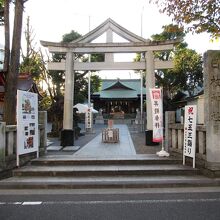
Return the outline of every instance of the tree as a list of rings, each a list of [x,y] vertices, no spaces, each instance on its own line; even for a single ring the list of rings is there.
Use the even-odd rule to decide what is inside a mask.
[[[5,96],[4,99],[5,99],[4,106],[4,121],[8,124],[15,124],[16,120],[16,107],[15,109],[16,103],[17,81],[19,70],[20,55],[21,43],[22,22],[23,18],[23,13],[24,3],[28,0],[16,0],[15,3],[15,7],[14,24],[12,42],[12,48],[10,54],[10,59],[9,68],[5,74],[6,76]],[[8,3],[8,0],[5,0],[4,3]]]
[[[172,106],[170,104],[171,99],[176,95],[178,91],[188,91],[189,95],[193,95],[195,88],[199,86],[202,87],[203,80],[202,63],[202,59],[201,55],[197,54],[196,51],[187,48],[188,45],[183,41],[176,45],[174,51],[169,51],[155,52],[154,55],[157,59],[164,61],[173,60],[174,64],[174,69],[164,69],[155,71],[156,85],[163,88],[164,106],[164,110],[171,110]],[[180,28],[176,25],[171,24],[169,25],[163,26],[163,31],[159,34],[152,35],[152,39],[156,41],[172,40],[175,39],[180,38],[184,39],[185,35],[182,28]],[[140,60],[140,53],[136,58],[136,60]]]
[[[81,37],[81,35],[77,32],[73,30],[71,30],[70,33],[68,33],[64,34],[62,38],[62,42],[67,42],[67,43],[75,40]]]
[[[39,83],[43,80],[45,80],[43,76],[43,73],[45,68],[43,67],[45,64],[43,60],[43,55],[42,57],[41,49],[36,50],[35,47],[34,36],[34,32],[30,24],[30,18],[28,15],[27,20],[27,22],[25,31],[25,36],[26,46],[25,50],[21,49],[21,55],[22,61],[20,65],[20,74],[26,73],[31,74],[33,79],[34,79],[35,83],[39,85]]]
[[[5,0],[0,0],[0,25],[4,25],[4,2],[3,1]]]
[[[5,39],[4,56],[4,60],[3,71],[4,75],[8,70],[9,68],[10,52],[10,31],[9,14],[9,6],[11,1],[9,0],[0,0],[0,25],[4,25],[5,33],[4,31]]]
[[[155,57],[159,59],[164,61],[168,60],[173,59],[174,65],[174,69],[164,70],[158,70],[156,73],[157,85],[163,87],[164,95],[168,100],[172,98],[179,90],[183,90],[187,91],[191,95],[193,94],[194,90],[197,86],[201,87],[203,82],[202,61],[202,57],[193,50],[187,48],[187,45],[184,41],[175,46],[175,50],[170,52],[164,51],[166,52],[159,52],[155,53]],[[163,30],[162,33],[158,34],[152,36],[153,40],[169,40],[177,38],[184,38],[185,36],[183,30],[176,25],[169,25],[163,26]]]
[[[184,0],[178,1],[180,0],[150,0],[150,2],[157,4],[161,12],[173,17],[173,20],[181,25],[187,24],[187,30],[197,33],[207,32],[214,38],[220,37],[220,0]]]
[[[161,70],[157,70],[156,73],[156,84],[159,86],[163,87],[163,92],[164,98],[168,100],[172,98],[172,97],[180,87],[180,85],[177,81],[178,78],[172,69],[165,69]],[[153,40],[157,41],[161,41],[178,39],[182,39],[186,36],[185,35],[182,28],[181,28],[176,25],[170,24],[171,25],[167,25],[163,26],[163,30],[160,34],[156,34],[151,36]],[[155,58],[158,58],[159,60],[166,61],[175,59],[175,52],[173,51],[161,51],[163,52],[159,52],[155,53]],[[184,42],[182,42],[177,45],[175,45],[176,49],[174,50],[178,50],[180,48],[184,48],[188,45]]]
[[[35,77],[35,81],[38,77],[39,79],[40,71],[40,66],[39,68],[40,60],[39,51],[36,51],[34,43],[34,33],[32,28],[30,25],[30,18],[28,15],[27,19],[26,28],[24,32],[25,34],[25,38],[26,46],[25,51],[22,47],[21,50],[21,55],[22,61],[20,65],[20,73],[30,73]]]
[[[171,98],[176,92],[179,88],[179,82],[176,82],[177,78],[172,69],[162,69],[156,71],[155,74],[156,81],[156,85],[160,87],[163,87],[163,95],[166,100],[172,99]],[[163,31],[159,34],[152,35],[151,38],[155,41],[161,41],[178,39],[182,39],[186,36],[185,35],[182,28],[180,28],[176,25],[170,24],[171,25],[167,25],[163,26]],[[174,51],[163,51],[161,52],[154,52],[154,54],[155,58],[160,60],[162,61],[166,61],[173,60],[175,56],[175,55]],[[177,51],[178,49],[179,48],[184,48],[188,45],[184,42],[181,42],[177,45],[175,45]],[[138,54],[135,60],[138,61],[141,59],[141,54]],[[145,72],[142,73],[145,74]]]
[[[199,87],[201,88],[203,85],[203,69],[202,64],[203,64],[201,55],[196,53],[196,51],[191,49],[186,48],[182,48],[175,52],[174,63],[175,66],[173,71],[177,78],[177,84],[179,81],[179,89],[182,90],[189,92],[189,96],[193,96],[195,94],[195,90]]]
[[[63,115],[63,96],[64,92],[65,72],[63,71],[49,71],[49,73],[48,73],[51,78],[53,86],[53,95],[52,103],[51,107],[49,111],[52,118],[53,123],[52,128],[52,134],[57,136],[62,125]],[[74,74],[74,104],[78,103],[82,103],[86,100],[88,92],[88,82],[86,76],[87,72],[89,71],[75,71]],[[73,41],[81,37],[81,35],[75,31],[72,30],[71,32],[63,35],[63,39],[62,42],[68,43]],[[100,85],[101,81],[99,77],[97,76],[92,76],[91,79],[92,89],[97,89]],[[65,55],[61,54],[53,54],[52,59],[55,62],[61,62],[61,61],[66,59]],[[99,61],[103,61],[104,59],[103,55],[101,54],[96,54],[91,56],[91,60],[92,62]],[[88,56],[78,55],[74,58],[76,59],[80,59],[82,62],[86,62],[88,60]]]
[[[80,102],[81,103],[85,101],[88,93],[88,81],[86,77],[88,71],[75,71],[75,75],[74,76],[75,80],[74,89],[74,102],[75,104]],[[55,87],[59,89],[64,87],[64,71],[50,71],[50,75],[54,75],[52,77],[54,81],[52,82],[57,83],[58,83]],[[77,39],[82,36],[80,34],[73,30],[71,32],[63,35],[63,39],[62,42],[68,43],[73,41]],[[101,81],[98,76],[92,75],[91,78],[92,89],[94,89],[94,91],[99,91],[97,90],[100,86]],[[91,57],[91,62],[100,62],[104,61],[104,55],[102,54],[92,54]],[[53,57],[53,61],[57,62],[61,62],[62,59],[65,59],[65,55],[58,54],[54,54]],[[88,56],[78,55],[77,55],[76,59],[81,59],[82,62],[87,62],[88,60]]]

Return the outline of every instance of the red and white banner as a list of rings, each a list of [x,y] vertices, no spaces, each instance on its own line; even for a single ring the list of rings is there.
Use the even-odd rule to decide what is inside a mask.
[[[189,106],[185,106],[185,114],[184,133],[184,142],[183,155],[186,156],[190,157],[194,159],[193,163],[195,163],[195,150],[196,132],[196,122],[197,110],[197,106],[195,105],[187,105]],[[185,156],[184,159],[184,165],[185,163]],[[196,165],[192,166],[195,167],[195,166]]]
[[[163,114],[162,97],[162,91],[161,89],[157,89],[153,88],[154,89],[150,89],[150,93],[152,109],[153,125],[153,142],[162,142],[163,138]]]

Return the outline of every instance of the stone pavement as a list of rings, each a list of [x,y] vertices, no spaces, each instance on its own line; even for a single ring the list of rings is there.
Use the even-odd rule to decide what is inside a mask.
[[[87,133],[83,136],[81,136],[76,140],[74,141],[74,145],[80,147],[80,152],[85,155],[85,150],[82,148],[91,149],[88,153],[90,156],[94,156],[93,154],[97,155],[102,153],[104,155],[110,155],[111,158],[111,152],[118,150],[119,154],[128,155],[128,148],[135,148],[130,152],[132,156],[136,150],[136,154],[156,154],[156,152],[160,151],[161,147],[159,146],[145,146],[145,132],[132,132],[132,128],[131,131],[129,126],[127,129],[127,125],[114,125],[114,127],[119,126],[120,130],[121,137],[120,143],[116,144],[101,143],[101,133],[102,129],[106,128],[107,125],[98,124],[94,124],[94,133]],[[47,154],[52,155],[61,155],[65,154],[72,155],[74,152],[76,155],[78,148],[68,151],[59,146],[61,141],[57,138],[48,137],[49,141],[53,143],[49,146],[55,150],[48,150]],[[93,147],[88,147],[89,141]],[[80,124],[83,131],[84,124]],[[127,145],[126,142],[128,142],[128,146],[122,147],[123,145]],[[50,130],[50,126],[48,126],[48,133]],[[98,145],[95,148],[94,144]],[[99,151],[97,154],[97,150]]]
[[[102,140],[102,135],[101,133],[93,139],[87,144],[73,155],[77,157],[82,156],[97,157],[101,156],[108,157],[123,156],[132,155],[136,155],[136,153],[127,125],[115,125],[114,128],[119,128],[119,142],[117,143],[103,143]]]

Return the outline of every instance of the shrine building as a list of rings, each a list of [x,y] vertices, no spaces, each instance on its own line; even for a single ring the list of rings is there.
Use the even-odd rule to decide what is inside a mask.
[[[138,109],[140,110],[141,91],[141,79],[103,79],[101,85],[101,90],[98,92],[96,92],[91,95],[91,99],[93,100],[94,108],[100,110],[98,109],[102,109],[103,113],[109,114],[112,113],[122,112],[125,114],[129,114],[136,113],[137,108]],[[142,87],[143,100],[146,100],[146,88]]]

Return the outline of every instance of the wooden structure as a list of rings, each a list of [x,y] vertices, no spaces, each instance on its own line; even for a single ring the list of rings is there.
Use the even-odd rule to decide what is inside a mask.
[[[107,129],[103,129],[102,132],[102,142],[107,143],[115,143],[119,142],[119,129],[117,128],[105,128]]]

